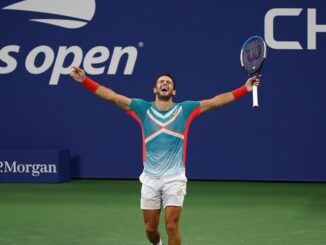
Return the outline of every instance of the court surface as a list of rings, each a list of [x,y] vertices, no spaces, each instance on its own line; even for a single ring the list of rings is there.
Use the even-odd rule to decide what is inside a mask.
[[[243,245],[326,245],[326,185],[321,183],[270,183],[248,182],[210,182],[190,181],[181,223],[181,230],[184,245]],[[126,245],[130,244],[147,245],[143,229],[142,217],[139,207],[140,185],[138,181],[116,180],[75,180],[69,183],[59,184],[0,184],[0,244],[93,244]],[[165,242],[164,222],[161,222],[160,229]]]

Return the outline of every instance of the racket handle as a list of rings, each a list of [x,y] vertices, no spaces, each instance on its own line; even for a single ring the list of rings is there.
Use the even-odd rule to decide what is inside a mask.
[[[258,108],[259,104],[258,106],[258,87],[254,85],[253,86],[252,94],[253,98],[253,108]]]

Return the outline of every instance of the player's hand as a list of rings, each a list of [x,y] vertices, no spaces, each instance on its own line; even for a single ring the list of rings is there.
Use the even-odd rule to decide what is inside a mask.
[[[81,83],[85,80],[86,76],[84,70],[83,70],[77,66],[76,65],[72,65],[71,67],[70,76],[76,81]]]
[[[260,83],[261,75],[257,76],[255,76],[250,78],[246,81],[245,86],[246,86],[248,91],[251,92],[253,88],[253,86],[257,86],[258,87]]]

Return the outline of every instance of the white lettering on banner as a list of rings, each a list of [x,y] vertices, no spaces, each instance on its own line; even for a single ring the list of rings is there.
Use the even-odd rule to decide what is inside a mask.
[[[303,49],[299,41],[281,41],[275,40],[274,35],[274,18],[281,16],[299,16],[303,9],[301,8],[275,8],[270,10],[266,13],[264,21],[265,37],[266,42],[268,46],[274,49],[302,50]],[[316,24],[316,9],[312,8],[307,9],[307,26],[308,30],[307,35],[308,35],[307,40],[308,40],[307,45],[307,49],[312,50],[316,50],[316,34],[322,32],[326,32],[326,25],[321,25]]]
[[[55,56],[53,50],[48,46],[43,45],[35,48],[29,53],[26,59],[25,66],[28,72],[29,72],[32,74],[40,74],[48,70],[52,64]],[[39,67],[36,67],[35,62],[36,59],[39,54],[40,54],[43,53],[45,57],[43,64]]]
[[[133,47],[130,46],[123,49],[120,47],[115,47],[113,53],[111,62],[108,70],[108,74],[116,74],[119,63],[121,58],[124,54],[128,54],[128,58],[124,72],[124,74],[128,74],[128,75],[132,74],[137,57],[137,49],[134,47]]]
[[[61,46],[63,47],[59,47],[58,55],[57,56],[52,73],[49,84],[52,85],[57,85],[61,74],[69,74],[70,72],[70,68],[71,64],[76,64],[80,65],[82,61],[83,56],[83,52],[81,48],[77,46],[73,46],[68,48],[65,46]],[[66,58],[70,53],[73,54],[74,59],[70,65],[66,67],[63,66]]]
[[[265,16],[265,38],[266,44],[270,47],[274,49],[302,49],[302,47],[299,42],[293,41],[276,41],[274,38],[274,18],[278,16],[297,16],[301,13],[302,9],[294,8],[296,9],[289,9],[276,8],[268,11]]]
[[[98,46],[91,49],[86,53],[85,57],[83,57],[83,50],[78,46],[59,46],[57,55],[51,47],[44,45],[40,46],[36,47],[29,52],[25,60],[25,66],[27,71],[31,74],[42,74],[49,70],[51,66],[53,66],[49,83],[49,85],[58,85],[59,80],[61,75],[66,75],[70,73],[70,67],[72,64],[81,65],[82,62],[86,73],[93,75],[97,75],[104,74],[107,66],[107,74],[112,75],[116,74],[122,57],[127,55],[127,59],[123,73],[125,75],[132,75],[137,60],[138,52],[137,48],[133,46],[121,47],[114,47],[111,58],[109,61],[110,51],[106,46]],[[17,59],[11,54],[14,53],[18,54],[21,47],[17,45],[9,45],[0,49],[0,60],[6,65],[0,67],[0,74],[8,74],[14,72],[17,67]],[[39,55],[44,55],[44,62],[38,66],[35,65],[36,60]],[[71,63],[65,66],[64,66],[66,59],[71,54],[73,58]],[[101,67],[94,68],[94,65],[97,65]],[[104,63],[109,60],[108,64]]]
[[[19,53],[20,47],[21,46],[13,45],[9,45],[1,49],[0,50],[0,60],[2,60],[6,65],[5,67],[1,67],[0,65],[0,74],[7,74],[12,72],[16,69],[17,65],[17,62],[15,58],[11,56],[10,57],[10,53]]]
[[[3,173],[22,173],[20,174],[26,173],[30,173],[33,177],[37,177],[44,173],[57,173],[56,165],[54,164],[26,164],[18,163],[15,161],[11,162],[5,161],[0,161],[0,174]]]
[[[102,63],[109,59],[110,53],[109,49],[107,47],[103,46],[99,46],[91,49],[86,55],[84,59],[83,66],[85,70],[87,70],[88,73],[92,75],[103,74],[105,69],[105,66],[102,66],[98,68],[95,68],[93,65]],[[95,55],[98,54],[98,56]]]
[[[326,25],[317,25],[316,22],[316,9],[308,9],[308,49],[313,50],[317,49],[316,48],[316,33],[321,32],[326,32]]]

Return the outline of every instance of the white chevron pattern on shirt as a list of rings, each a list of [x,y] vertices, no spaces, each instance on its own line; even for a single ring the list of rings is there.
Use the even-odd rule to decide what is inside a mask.
[[[156,131],[150,135],[146,138],[145,139],[145,143],[149,142],[150,141],[159,135],[163,133],[169,134],[170,135],[181,139],[184,140],[184,135],[181,133],[171,130],[165,127],[167,126],[175,121],[181,113],[182,111],[182,107],[176,106],[172,110],[165,115],[163,115],[155,110],[155,109],[151,107],[151,108],[147,110],[147,116],[156,124],[161,127],[161,128]],[[167,118],[173,114],[175,115],[172,117],[167,121],[163,123],[158,119],[155,118],[153,114],[163,119]]]
[[[164,115],[159,112],[152,107],[150,108],[153,113],[157,116],[163,119],[165,119],[169,117],[170,115],[171,117],[171,114],[175,113],[178,107],[179,106],[174,106],[174,108],[169,112]]]
[[[165,122],[164,123],[155,118],[150,112],[150,110],[147,110],[147,113],[148,117],[158,125],[162,127],[165,127],[170,124],[179,116],[182,111],[182,107],[179,107],[179,108],[175,115],[169,120]]]

